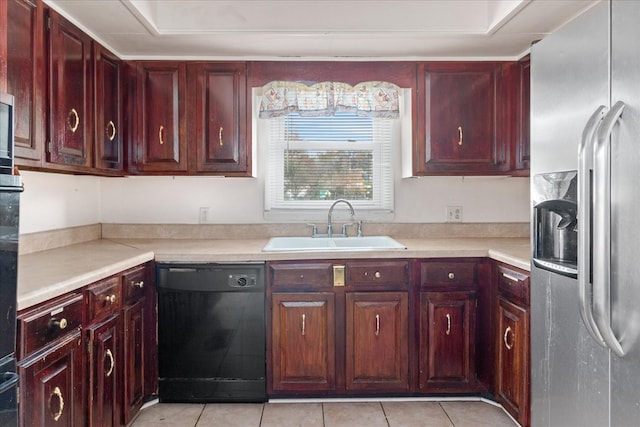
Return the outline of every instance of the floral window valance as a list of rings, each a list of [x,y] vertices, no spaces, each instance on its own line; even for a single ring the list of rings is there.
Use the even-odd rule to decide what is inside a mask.
[[[273,81],[263,86],[259,118],[270,118],[285,115],[293,112],[298,113],[302,116],[321,116],[332,115],[339,111],[355,112],[359,116],[382,118],[399,118],[399,87],[392,83],[376,81],[359,83],[354,86],[339,82],[322,82],[308,86],[302,83],[287,81]]]

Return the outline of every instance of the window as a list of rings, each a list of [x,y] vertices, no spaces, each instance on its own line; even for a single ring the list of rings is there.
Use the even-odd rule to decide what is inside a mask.
[[[265,119],[268,154],[265,201],[265,210],[294,209],[326,209],[328,201],[341,198],[349,200],[356,208],[385,211],[393,211],[393,178],[391,146],[395,120],[360,116],[353,112],[337,112],[329,116],[303,116],[293,113]]]

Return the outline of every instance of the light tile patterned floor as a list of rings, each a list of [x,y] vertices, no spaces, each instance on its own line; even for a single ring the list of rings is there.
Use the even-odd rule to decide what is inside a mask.
[[[481,401],[399,401],[365,402],[350,402],[296,403],[274,402],[262,404],[179,404],[159,403],[144,409],[130,426],[135,427],[158,427],[162,426],[183,427],[315,427],[415,427],[423,426],[436,427],[512,427],[517,426],[501,408]]]

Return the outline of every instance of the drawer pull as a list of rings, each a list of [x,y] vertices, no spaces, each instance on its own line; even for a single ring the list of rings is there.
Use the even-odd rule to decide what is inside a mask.
[[[455,279],[455,274],[453,272],[449,272],[451,273],[448,273],[448,278],[452,280]]]
[[[449,313],[446,314],[447,323],[447,327],[445,332],[447,336],[450,335],[451,331],[451,317]]]
[[[306,316],[305,314],[302,314],[301,331],[302,336],[306,335],[305,334],[305,330]]]
[[[140,288],[140,289],[144,288],[144,282],[142,279],[141,281],[135,282],[135,281],[131,283],[131,286],[135,288]]]
[[[58,320],[52,318],[50,321],[50,325],[49,323],[50,328],[59,328],[60,330],[64,330],[68,326],[68,322],[66,318],[62,318]]]
[[[502,272],[502,276],[506,278],[507,279],[517,282],[519,281],[519,278],[513,275],[506,273]]]
[[[105,296],[104,299],[107,303],[114,304],[116,302],[116,298],[115,294],[110,294],[112,295]]]
[[[115,365],[115,363],[113,355],[110,349],[106,349],[105,357],[109,359],[110,364],[105,375],[107,377],[109,377],[113,372]]]
[[[58,421],[63,414],[64,406],[64,401],[61,389],[57,385],[53,391],[50,397],[49,402],[49,408],[53,417],[54,421]],[[57,401],[58,405],[57,410],[54,410],[54,401],[53,403],[54,397]]]
[[[378,314],[376,314],[375,319],[376,319],[376,323],[375,336],[379,336],[380,330],[380,315]]]
[[[377,279],[381,278],[381,273],[378,271],[376,271],[374,275],[375,278]]]
[[[512,330],[510,326],[506,328],[503,336],[503,340],[506,348],[510,351],[513,347],[513,341],[515,338],[515,334],[512,333],[512,335],[513,339],[511,340],[511,344],[509,344],[508,340],[508,336],[510,332],[512,332]]]

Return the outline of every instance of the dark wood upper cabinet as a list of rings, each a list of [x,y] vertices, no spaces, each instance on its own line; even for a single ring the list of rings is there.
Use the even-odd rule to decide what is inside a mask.
[[[137,63],[136,72],[135,107],[128,113],[134,117],[135,128],[132,142],[132,154],[129,166],[129,170],[133,172],[170,173],[179,172],[186,172],[188,168],[187,156],[186,123],[186,62],[162,61],[145,61]]]
[[[46,114],[45,101],[46,76],[45,72],[43,6],[39,0],[9,0],[5,2],[7,23],[6,27],[7,31],[7,85],[6,92],[15,96],[14,120],[15,124],[15,146],[16,164],[20,166],[40,167],[43,158]]]
[[[117,172],[122,173],[123,167],[123,133],[122,104],[123,100],[122,93],[122,63],[117,57],[99,44],[93,42],[93,54],[95,114],[94,140],[95,144],[95,168],[107,172]]]
[[[76,167],[85,172],[92,165],[93,101],[92,97],[91,60],[91,38],[53,10],[47,9],[49,90],[48,97],[48,159],[49,163],[65,165],[71,171]]]
[[[422,63],[418,65],[418,126],[413,157],[413,169],[415,175],[486,175],[503,174],[509,170],[508,147],[504,138],[501,120],[504,106],[502,76],[502,64],[491,62],[457,62],[455,63]]]
[[[514,169],[521,172],[522,176],[528,176],[530,167],[530,57],[527,56],[518,62],[519,78],[518,84],[519,94],[518,110],[519,115],[516,120],[516,123],[519,124],[519,130],[516,142]]]
[[[190,170],[196,173],[227,173],[243,175],[250,173],[250,151],[247,144],[246,99],[246,63],[210,63],[190,63],[187,68],[188,78],[189,144]]]

